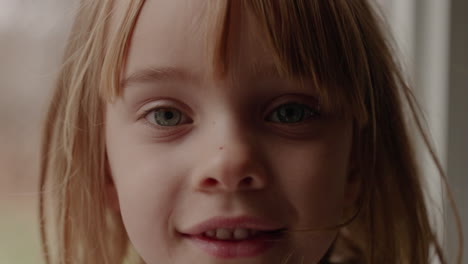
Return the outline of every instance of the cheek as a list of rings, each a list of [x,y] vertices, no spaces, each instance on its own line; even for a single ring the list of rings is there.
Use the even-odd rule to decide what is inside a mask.
[[[293,148],[285,147],[289,150],[279,151],[272,157],[276,180],[280,182],[278,185],[283,190],[279,191],[286,194],[287,199],[291,204],[290,208],[295,208],[290,213],[294,215],[298,226],[306,228],[316,228],[339,224],[344,204],[344,193],[348,171],[348,167],[349,153],[350,149],[347,142],[324,141],[314,142]]]
[[[173,208],[171,207],[178,192],[180,175],[171,162],[175,161],[170,153],[156,150],[145,145],[132,142],[129,138],[122,140],[124,138],[111,136],[107,139],[109,163],[119,199],[120,210],[125,227],[132,243],[142,256],[164,257],[172,246],[169,242],[172,235],[168,220],[171,216]],[[162,245],[161,241],[169,241]]]
[[[347,141],[337,142],[329,141],[313,142],[292,148],[285,146],[284,151],[278,151],[270,158],[274,161],[273,170],[277,171],[274,175],[280,189],[279,193],[284,195],[283,201],[290,203],[281,207],[291,208],[288,214],[293,219],[291,234],[292,248],[296,248],[299,252],[303,252],[306,259],[315,259],[317,262],[321,255],[316,252],[325,252],[332,243],[336,236],[336,230],[323,231],[323,229],[341,224],[345,220],[342,215],[344,206],[344,191],[346,187],[349,162],[350,145]],[[311,230],[321,230],[319,232]]]

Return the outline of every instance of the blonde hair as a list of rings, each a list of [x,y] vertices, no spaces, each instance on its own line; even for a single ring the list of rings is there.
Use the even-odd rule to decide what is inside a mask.
[[[327,257],[341,255],[356,263],[389,264],[403,263],[424,264],[430,261],[431,248],[435,250],[435,255],[443,264],[447,263],[434,231],[431,227],[425,200],[422,176],[416,165],[415,154],[404,118],[403,109],[406,105],[446,185],[445,176],[419,120],[416,104],[395,60],[381,20],[368,0],[339,1],[307,0],[284,1],[264,0],[244,0],[241,5],[254,15],[280,73],[289,78],[312,78],[319,89],[324,103],[353,118],[355,134],[353,152],[363,188],[352,224],[339,226],[339,234]],[[47,263],[123,263],[130,246],[120,215],[107,208],[104,188],[109,172],[104,141],[103,111],[105,103],[118,96],[122,71],[131,36],[144,0],[125,1],[126,5],[123,13],[114,13],[115,1],[88,1],[82,0],[65,53],[65,61],[58,80],[47,118],[42,146],[40,215],[42,240]],[[227,71],[229,47],[229,28],[232,0],[212,2],[219,26],[213,29],[216,35],[212,43],[213,69],[222,74]],[[48,207],[53,209],[53,220],[46,217]],[[53,225],[55,233],[48,232],[46,223]],[[116,24],[113,31],[109,26],[110,19]],[[461,231],[461,226],[457,215],[457,225]],[[457,260],[461,264],[461,252]],[[449,191],[450,202],[454,205]]]

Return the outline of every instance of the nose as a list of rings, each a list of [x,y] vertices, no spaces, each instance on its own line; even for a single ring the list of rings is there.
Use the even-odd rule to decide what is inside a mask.
[[[193,171],[194,186],[198,191],[211,193],[220,192],[254,191],[263,189],[267,184],[267,173],[262,161],[261,150],[256,143],[251,141],[244,133],[232,131],[221,136],[222,140],[216,140],[218,144],[208,144],[212,150],[204,150],[211,154],[204,158],[197,168]]]

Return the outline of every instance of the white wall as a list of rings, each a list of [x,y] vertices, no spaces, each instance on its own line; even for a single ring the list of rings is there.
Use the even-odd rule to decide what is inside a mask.
[[[450,23],[451,24],[450,65],[449,81],[450,89],[448,99],[448,129],[447,162],[449,181],[453,188],[454,194],[457,201],[464,226],[465,241],[464,250],[465,257],[463,263],[468,263],[468,189],[468,88],[468,1],[464,0],[452,0],[451,16]],[[449,230],[447,247],[451,248],[455,247],[456,232],[452,226]]]
[[[38,192],[38,177],[40,129],[45,115],[46,103],[49,98],[50,88],[55,78],[68,29],[75,11],[71,3],[77,0],[0,0],[0,263],[11,264],[33,263],[38,264],[42,263],[41,258],[37,210]]]
[[[378,0],[383,7],[394,32],[395,37],[400,48],[403,61],[406,67],[406,71],[414,87],[416,96],[422,106],[437,153],[447,173],[450,185],[461,213],[463,226],[468,229],[468,192],[464,189],[468,187],[468,48],[468,0]],[[454,219],[444,194],[441,182],[435,168],[431,165],[427,154],[420,145],[421,160],[435,202],[430,203],[430,207],[433,214],[435,223],[439,225],[439,235],[445,239],[444,245],[449,254],[449,263],[456,263],[456,254],[457,232],[454,227]],[[463,251],[468,252],[467,242]],[[466,256],[463,263],[468,263]]]

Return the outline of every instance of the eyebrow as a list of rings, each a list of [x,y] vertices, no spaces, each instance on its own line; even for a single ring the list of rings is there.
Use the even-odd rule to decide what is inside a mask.
[[[180,80],[184,81],[189,80],[194,80],[195,78],[192,74],[180,68],[172,67],[149,67],[144,69],[136,71],[123,79],[120,84],[122,88],[127,88],[125,87],[131,86],[135,84],[140,84],[156,82],[161,81],[167,81]]]
[[[252,75],[255,75],[253,76],[263,78],[280,77],[280,75],[281,75],[277,67],[273,64],[268,64],[264,65],[260,64],[253,64],[253,66],[249,69]]]
[[[123,89],[130,86],[137,84],[141,84],[157,82],[168,81],[191,81],[196,80],[196,77],[191,73],[181,68],[175,67],[149,67],[141,70],[138,70],[126,77],[121,81],[120,86]],[[256,77],[264,78],[279,77],[280,75],[278,71],[277,67],[271,64],[263,65],[254,64],[250,69],[251,74]]]

